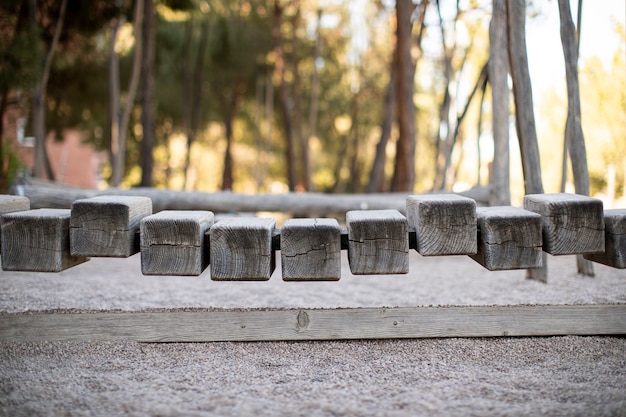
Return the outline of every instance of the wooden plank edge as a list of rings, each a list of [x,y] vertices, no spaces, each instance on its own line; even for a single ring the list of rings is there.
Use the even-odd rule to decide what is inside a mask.
[[[170,311],[64,313],[0,314],[0,342],[74,341],[105,341],[122,340],[144,342],[208,342],[231,341],[287,341],[422,338],[554,336],[575,335],[626,335],[626,304],[602,304],[598,305],[545,305],[424,307],[311,309]]]

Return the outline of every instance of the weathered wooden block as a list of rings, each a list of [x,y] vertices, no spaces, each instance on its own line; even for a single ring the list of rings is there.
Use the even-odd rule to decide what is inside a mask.
[[[140,223],[143,218],[152,214],[152,201],[149,197],[129,196],[99,196],[91,198],[77,200],[73,203],[70,222],[70,248],[72,256],[115,257],[129,257],[139,251],[139,235]]]
[[[223,220],[214,224],[210,230],[211,280],[220,280],[251,281],[269,280],[275,268],[275,254],[272,244],[272,237],[276,223],[274,219],[264,218],[234,218]]]
[[[58,272],[88,260],[88,258],[72,256],[70,252],[69,226],[71,213],[69,209],[40,209],[2,214],[2,268],[6,271]]]
[[[1,216],[6,213],[21,211],[25,211],[30,210],[30,201],[27,197],[10,195],[0,195],[0,227],[2,221]],[[0,238],[0,253],[2,248],[1,243],[1,235]]]
[[[208,265],[209,261],[205,239],[206,232],[213,225],[214,215],[209,211],[164,210],[156,214],[145,217],[140,222],[141,267],[143,275],[200,275]]]
[[[524,196],[524,209],[538,213],[542,216],[543,237],[543,250],[553,255],[579,254],[604,252],[604,232],[603,205],[601,200],[580,195],[561,193],[555,194],[533,194]]]
[[[347,212],[346,217],[348,232],[348,258],[351,271],[354,275],[373,274],[404,274],[409,272],[409,260],[408,256],[409,248],[407,219],[397,210],[357,210]]]
[[[503,270],[537,268],[542,266],[542,236],[541,215],[519,208],[506,206],[477,208],[478,242],[477,254],[469,256],[488,270]]]
[[[281,250],[282,276],[284,281],[303,281],[316,280],[335,281],[340,279],[341,271],[341,231],[337,220],[326,218],[289,219],[285,222],[281,231]]]
[[[615,268],[626,269],[626,208],[624,209],[604,210],[605,238],[605,250],[603,253],[591,254],[585,254],[584,257],[589,260],[607,265]]]
[[[455,255],[468,255],[477,253],[477,232],[476,203],[473,199],[453,194],[433,194],[431,195],[413,195],[407,197],[407,217],[409,228],[416,231],[417,251],[424,256]]]

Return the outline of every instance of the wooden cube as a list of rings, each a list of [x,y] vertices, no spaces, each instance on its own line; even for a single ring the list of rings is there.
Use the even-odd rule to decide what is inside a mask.
[[[542,266],[542,230],[541,215],[519,208],[507,206],[477,208],[478,242],[477,254],[469,256],[488,270],[503,270],[537,268]]]
[[[72,256],[70,252],[69,226],[71,213],[69,209],[39,209],[9,213],[2,215],[2,268],[6,271],[58,272],[88,260],[88,258]]]
[[[272,238],[276,223],[274,219],[264,218],[233,218],[220,221],[213,225],[210,231],[211,280],[257,281],[269,280],[275,268],[275,252],[272,245]]]
[[[30,210],[30,201],[27,197],[10,195],[0,195],[0,227],[2,221],[1,216],[6,213],[21,211],[25,211]],[[0,253],[1,251],[1,233],[0,231]]]
[[[348,232],[348,258],[351,271],[354,275],[373,274],[404,274],[409,272],[409,257],[408,224],[406,218],[396,210],[356,210],[347,212],[346,217]]]
[[[340,279],[341,271],[341,230],[336,219],[319,218],[317,219],[309,218],[307,219],[290,219],[285,222],[281,231],[281,250],[282,276],[285,281],[311,281],[316,280],[335,281]]]
[[[143,275],[200,275],[209,263],[208,252],[206,242],[206,233],[213,224],[214,214],[208,211],[165,210],[153,215],[148,216],[142,219],[140,224],[141,234],[140,238],[141,252],[141,267]]]
[[[604,211],[605,235],[605,250],[603,253],[591,254],[585,254],[584,257],[589,260],[607,265],[615,268],[626,269],[626,209],[613,209]]]
[[[77,256],[110,257],[129,257],[139,251],[139,235],[140,223],[143,218],[152,214],[152,201],[149,197],[129,196],[98,196],[91,198],[77,200],[73,203],[70,222],[70,245],[72,255]]]
[[[538,213],[542,216],[543,237],[543,250],[553,255],[563,255],[605,252],[603,205],[601,200],[579,195],[563,193],[555,194],[533,194],[524,196],[524,209]]]
[[[468,255],[477,253],[477,233],[476,204],[473,199],[453,194],[432,194],[430,195],[413,195],[407,197],[407,217],[409,228],[416,231],[417,251],[424,256],[455,255]]]

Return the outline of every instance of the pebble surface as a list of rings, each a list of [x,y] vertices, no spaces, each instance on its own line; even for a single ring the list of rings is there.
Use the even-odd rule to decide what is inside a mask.
[[[86,343],[80,342],[0,343],[0,416],[179,416],[446,416],[451,415],[474,416],[626,416],[626,337],[494,338],[302,342],[147,344],[128,342]],[[465,257],[424,258],[412,252],[409,275],[375,277],[350,275],[344,255],[341,281],[334,283],[288,283],[281,281],[279,268],[268,283],[212,283],[207,270],[199,277],[142,277],[138,255],[127,259],[96,259],[58,274],[11,273],[0,271],[0,312],[11,313],[38,310],[70,309],[135,311],[151,308],[361,307],[443,305],[626,303],[626,272],[596,265],[596,278],[577,276],[574,257],[549,257],[549,284],[525,280],[525,271],[489,272]]]

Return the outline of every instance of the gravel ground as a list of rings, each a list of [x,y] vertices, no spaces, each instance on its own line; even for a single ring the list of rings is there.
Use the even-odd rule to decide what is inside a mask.
[[[0,416],[115,416],[245,416],[256,415],[289,416],[626,416],[626,337],[567,337],[537,338],[445,339],[316,342],[142,344],[126,342],[96,343],[58,342],[36,343],[0,343]],[[212,283],[207,270],[199,277],[142,277],[138,255],[125,259],[96,259],[58,274],[0,272],[0,311],[7,313],[68,308],[93,310],[198,307],[359,307],[449,305],[626,303],[626,272],[596,265],[596,278],[577,276],[574,257],[549,257],[550,283],[544,284],[524,279],[524,271],[488,272],[467,257],[424,258],[412,252],[410,274],[395,276],[351,276],[344,255],[342,280],[336,283],[286,283],[280,280],[280,268],[267,283]]]

